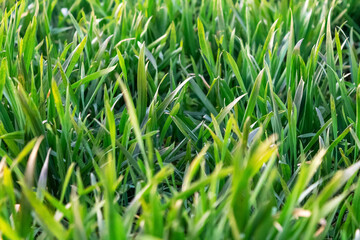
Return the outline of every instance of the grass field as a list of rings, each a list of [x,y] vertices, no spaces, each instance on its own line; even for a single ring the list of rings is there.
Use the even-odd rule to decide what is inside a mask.
[[[200,239],[360,239],[360,63],[360,1],[356,0],[54,0],[0,0],[0,239]]]

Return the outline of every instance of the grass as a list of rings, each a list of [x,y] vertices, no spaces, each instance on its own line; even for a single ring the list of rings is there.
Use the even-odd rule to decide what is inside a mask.
[[[183,0],[66,0],[60,1],[0,0],[0,239],[338,239],[360,239],[360,184],[359,180],[360,126],[360,49],[359,2],[355,0],[213,0],[209,1]]]

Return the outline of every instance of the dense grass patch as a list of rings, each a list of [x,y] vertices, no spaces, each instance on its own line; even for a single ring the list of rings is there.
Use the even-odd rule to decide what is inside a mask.
[[[360,185],[358,172],[360,168],[360,45],[360,2],[356,0],[63,0],[56,1],[42,0],[0,0],[0,235],[4,239],[277,239],[360,239]]]

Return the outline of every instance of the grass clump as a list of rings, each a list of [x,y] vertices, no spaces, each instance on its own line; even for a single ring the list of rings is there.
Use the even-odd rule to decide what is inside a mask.
[[[215,0],[207,1],[185,0],[108,0],[20,1],[0,1],[0,236],[4,239],[342,239],[360,239],[360,190],[359,173],[360,125],[359,2],[355,0],[328,1],[322,0],[291,1],[285,0]]]

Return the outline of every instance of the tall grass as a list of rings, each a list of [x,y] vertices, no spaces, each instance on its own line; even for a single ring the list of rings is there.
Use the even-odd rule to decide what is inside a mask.
[[[0,236],[4,239],[313,239],[360,239],[360,184],[359,180],[360,126],[360,92],[359,35],[360,3],[356,0],[202,0],[108,0],[0,1]]]

